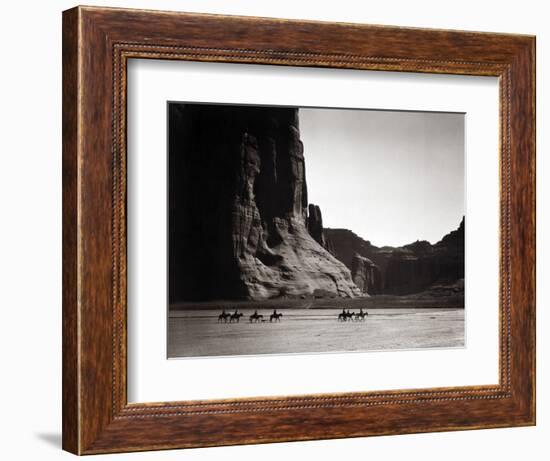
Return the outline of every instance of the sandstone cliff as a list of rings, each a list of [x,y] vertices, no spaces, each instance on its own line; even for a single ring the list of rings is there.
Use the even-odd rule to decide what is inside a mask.
[[[326,239],[325,238],[322,218],[322,214],[319,206],[313,204],[309,204],[309,213],[307,223],[307,229],[310,234],[319,244],[325,248],[327,247]]]
[[[357,256],[368,259],[377,269],[378,284],[374,284],[368,289],[369,293],[397,294],[402,295],[422,292],[433,286],[451,285],[461,287],[456,282],[464,279],[464,218],[458,228],[445,236],[437,243],[433,245],[426,241],[417,241],[402,247],[377,247],[348,230],[344,229],[324,229],[324,233],[328,246],[334,255],[343,262],[352,272],[352,276],[355,282],[362,287],[361,282],[364,277],[364,265]]]
[[[379,294],[382,290],[381,269],[369,259],[357,253],[356,252],[352,259],[351,268],[352,278],[354,282],[363,293],[368,294]]]
[[[314,206],[310,207],[309,216],[303,147],[300,137],[297,109],[289,108],[184,104],[170,104],[169,131],[169,192],[170,302],[215,299],[263,299],[282,296],[314,296],[319,294],[342,297],[360,296],[361,292],[352,280],[350,270],[325,248],[320,209]]]

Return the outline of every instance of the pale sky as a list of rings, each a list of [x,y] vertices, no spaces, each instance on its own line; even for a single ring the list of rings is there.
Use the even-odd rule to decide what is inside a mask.
[[[464,171],[464,114],[442,113],[300,108],[300,129],[304,150],[309,203],[320,205],[324,227],[347,228],[378,246],[398,246],[418,240],[438,241],[448,232],[457,228],[464,213],[465,206]]]

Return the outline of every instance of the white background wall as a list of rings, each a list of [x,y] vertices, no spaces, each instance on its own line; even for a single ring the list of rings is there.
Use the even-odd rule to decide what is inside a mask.
[[[0,231],[0,331],[1,371],[0,448],[3,459],[68,459],[71,455],[60,451],[61,400],[61,11],[76,5],[70,1],[3,2],[0,18],[2,61],[0,73],[0,211],[2,217]],[[193,460],[234,459],[358,459],[461,460],[483,456],[503,461],[521,459],[546,460],[550,451],[550,379],[548,361],[550,356],[549,321],[547,298],[543,284],[549,253],[543,242],[543,234],[550,232],[548,216],[542,213],[550,194],[550,181],[543,181],[549,165],[543,154],[547,150],[549,137],[542,127],[549,126],[550,97],[544,83],[549,79],[550,55],[549,15],[544,1],[524,0],[520,2],[465,0],[459,2],[390,0],[384,2],[279,0],[275,1],[241,0],[121,1],[109,0],[109,6],[115,6],[382,24],[537,34],[538,176],[538,425],[532,428],[504,429],[250,446],[118,455],[118,459]],[[90,0],[87,4],[107,4]]]

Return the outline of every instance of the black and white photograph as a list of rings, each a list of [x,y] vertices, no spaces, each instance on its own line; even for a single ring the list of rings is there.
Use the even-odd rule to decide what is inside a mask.
[[[71,455],[137,461],[361,461],[366,460],[465,461],[485,455],[498,461],[547,460],[550,431],[550,268],[550,150],[550,94],[543,83],[550,77],[550,30],[545,2],[526,0],[514,8],[502,2],[466,1],[447,6],[434,0],[378,2],[319,2],[231,0],[87,0],[84,5],[69,0],[3,3],[1,32],[4,49],[0,185],[2,201],[2,330],[3,460],[67,461]]]
[[[450,113],[168,102],[168,358],[175,358],[465,347],[464,273],[465,267],[464,113]]]

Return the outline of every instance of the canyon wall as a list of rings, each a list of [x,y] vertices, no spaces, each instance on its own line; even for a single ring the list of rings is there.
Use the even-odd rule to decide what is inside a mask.
[[[464,217],[458,228],[443,237],[442,240],[433,245],[426,241],[417,241],[401,247],[377,247],[346,229],[324,229],[324,233],[328,246],[333,254],[344,263],[351,270],[353,278],[356,284],[361,285],[360,280],[367,280],[361,258],[366,259],[376,267],[378,271],[376,275],[378,281],[367,290],[371,294],[379,293],[404,295],[421,292],[436,284],[443,285],[452,285],[464,278]],[[369,280],[376,278],[374,271]]]
[[[363,293],[352,280],[350,269],[327,250],[323,232],[321,213],[318,207],[308,205],[303,147],[300,137],[297,108],[187,104],[169,104],[169,228],[170,302],[222,299],[265,299],[284,296],[295,297],[320,296],[355,297]]]

